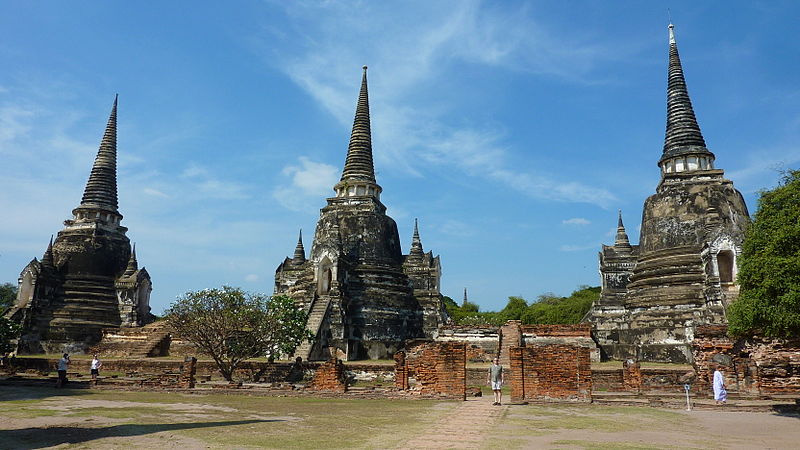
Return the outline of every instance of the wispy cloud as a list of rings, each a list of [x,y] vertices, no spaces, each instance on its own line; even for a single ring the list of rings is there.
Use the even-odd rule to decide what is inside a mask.
[[[607,207],[617,199],[604,188],[564,179],[562,175],[541,170],[534,173],[513,168],[502,128],[466,123],[453,124],[447,115],[454,106],[444,106],[422,92],[443,87],[449,73],[466,64],[539,74],[579,82],[595,65],[609,54],[595,42],[558,35],[542,26],[527,7],[495,9],[478,1],[467,1],[454,8],[445,3],[421,2],[401,15],[395,8],[389,13],[381,3],[359,3],[358,21],[352,14],[353,5],[336,2],[289,2],[284,7],[293,28],[291,35],[301,34],[288,53],[276,55],[270,48],[268,59],[307,92],[344,125],[352,123],[358,67],[368,62],[375,70],[370,73],[371,102],[376,165],[419,175],[431,164],[456,168],[469,175],[500,183],[533,198],[569,202],[585,202]],[[286,39],[286,34],[269,29],[269,40]]]
[[[592,222],[587,219],[583,218],[569,218],[571,219],[562,220],[562,224],[568,225],[572,225],[581,226],[588,225]]]
[[[310,206],[312,201],[331,194],[331,190],[338,178],[339,169],[331,165],[313,161],[305,157],[300,157],[297,165],[285,166],[281,173],[288,178],[289,184],[277,187],[273,192],[273,197],[282,205],[290,210],[299,211],[307,210]]]

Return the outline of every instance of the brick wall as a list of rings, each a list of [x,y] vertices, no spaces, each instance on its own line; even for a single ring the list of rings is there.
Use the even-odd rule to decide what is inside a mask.
[[[442,397],[462,400],[466,400],[466,344],[462,342],[426,342],[408,342],[405,350],[397,353],[395,357],[395,386],[400,389],[413,389],[424,395],[437,395]],[[409,382],[409,377],[414,377],[416,384],[412,387]]]
[[[315,390],[335,392],[347,392],[347,387],[344,372],[344,366],[341,360],[333,355],[329,360],[319,365],[314,374],[310,387]]]
[[[727,336],[727,326],[703,326],[696,329],[693,344],[694,364],[697,375],[698,388],[710,391],[713,380],[714,367],[722,365],[726,384],[729,391],[764,395],[779,394],[800,394],[800,339],[791,340],[771,339],[759,337],[735,340]]]
[[[500,360],[500,364],[506,367],[510,367],[510,363],[509,354],[510,348],[521,346],[523,345],[522,328],[521,321],[515,320],[509,320],[500,329],[500,351],[499,356]]]
[[[589,348],[572,345],[559,345],[553,344],[522,347],[513,347],[509,349],[511,373],[510,372],[512,401],[518,402],[527,400],[564,401],[580,401],[591,402],[592,376]]]
[[[639,393],[642,389],[642,376],[641,367],[639,362],[631,359],[623,360],[623,386],[622,386],[625,391]]]
[[[399,351],[394,355],[395,367],[395,387],[400,390],[405,390],[409,389],[408,371],[406,364],[405,351]]]

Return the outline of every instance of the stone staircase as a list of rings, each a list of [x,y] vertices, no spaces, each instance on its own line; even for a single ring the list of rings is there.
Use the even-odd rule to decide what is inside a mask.
[[[103,329],[103,338],[98,344],[91,348],[91,352],[106,356],[113,356],[137,358],[144,358],[154,356],[161,356],[164,341],[171,338],[171,330],[165,321],[159,321],[142,327]]]
[[[327,314],[331,300],[329,296],[320,296],[315,298],[310,310],[306,326],[306,329],[312,333],[316,337]],[[316,338],[313,342],[303,342],[295,351],[295,356],[301,357],[307,361],[316,342]]]

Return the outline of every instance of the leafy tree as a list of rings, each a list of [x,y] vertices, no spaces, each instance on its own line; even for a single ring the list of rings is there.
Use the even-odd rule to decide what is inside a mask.
[[[510,296],[507,304],[499,313],[500,318],[504,321],[511,320],[520,320],[524,312],[527,310],[528,306],[527,302],[524,298],[516,296]]]
[[[209,289],[186,293],[167,309],[165,317],[169,324],[184,338],[213,359],[225,379],[231,381],[236,369],[242,361],[255,357],[266,356],[272,359],[283,353],[290,353],[305,340],[311,340],[314,336],[305,329],[307,314],[296,307],[291,298],[284,296],[269,297],[259,294],[248,293],[239,288],[224,286],[220,289]]]
[[[17,292],[17,285],[10,283],[5,283],[0,286],[0,314],[5,311],[13,305],[16,300]]]
[[[737,280],[740,286],[739,298],[730,306],[728,313],[730,334],[740,336],[759,333],[770,337],[800,337],[800,170],[791,170],[784,174],[782,183],[774,189],[762,191],[758,203],[758,208],[753,221],[747,230],[739,263],[739,268]]]
[[[18,338],[21,328],[17,323],[0,316],[0,354],[4,354],[13,351],[14,349],[11,343],[12,340]]]
[[[538,297],[537,301],[529,306],[522,315],[521,320],[526,324],[575,324],[579,323],[591,307],[592,302],[598,299],[602,288],[598,287],[580,286],[578,290],[574,291],[569,297],[558,297],[551,293],[542,294]]]

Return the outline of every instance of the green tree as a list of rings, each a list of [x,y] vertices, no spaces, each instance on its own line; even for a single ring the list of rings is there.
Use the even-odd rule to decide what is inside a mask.
[[[528,307],[528,303],[524,298],[516,296],[509,296],[507,305],[498,314],[503,321],[512,320],[520,320],[522,316]]]
[[[268,297],[264,295],[249,293],[237,288],[224,286],[220,289],[209,289],[186,293],[167,309],[165,318],[181,337],[186,339],[202,352],[211,357],[226,380],[232,381],[235,371],[242,361],[252,358],[264,356],[271,358],[291,352],[305,340],[313,340],[313,335],[305,329],[307,314],[295,306],[291,298],[284,296]]]
[[[16,300],[17,292],[17,285],[10,283],[5,283],[0,286],[0,314],[1,314],[13,305]]]
[[[526,324],[575,324],[579,323],[591,307],[592,302],[599,298],[601,287],[580,286],[578,290],[574,291],[569,297],[558,297],[551,293],[542,294],[538,297],[537,301],[530,305],[522,315],[521,320]]]
[[[12,344],[12,340],[18,338],[21,328],[17,323],[3,317],[0,317],[0,354],[5,354],[14,350],[14,346]]]
[[[737,280],[740,287],[739,298],[728,308],[729,332],[735,336],[762,334],[766,336],[787,338],[800,336],[800,170],[791,170],[784,174],[782,182],[775,189],[762,191],[758,203],[758,209],[746,233],[739,265]]]

